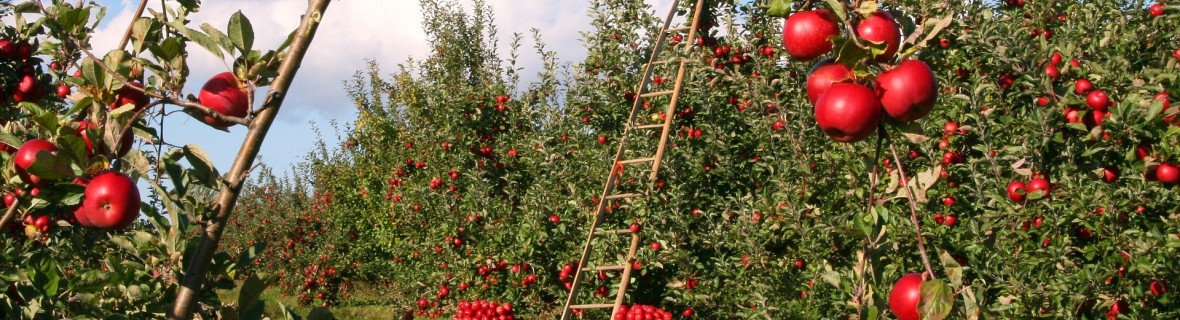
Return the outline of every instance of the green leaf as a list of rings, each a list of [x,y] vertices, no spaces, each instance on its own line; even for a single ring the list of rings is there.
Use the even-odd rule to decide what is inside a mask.
[[[259,279],[257,275],[252,275],[245,280],[241,286],[238,301],[240,319],[260,319],[263,311],[263,303],[259,298],[267,286],[265,282]]]
[[[231,16],[227,29],[230,41],[242,52],[251,52],[254,39],[254,32],[251,24],[247,17],[239,10]]]
[[[952,287],[958,288],[962,284],[963,269],[961,265],[948,253],[944,250],[940,250],[939,255],[939,259],[942,264],[948,280],[951,284]]]
[[[183,147],[183,153],[186,160],[192,165],[192,169],[196,178],[206,187],[216,187],[220,176],[206,152],[199,146],[190,144]]]
[[[226,52],[233,52],[234,47],[231,41],[227,35],[221,31],[215,28],[211,25],[207,23],[203,23],[200,27],[220,48]]]
[[[778,17],[786,17],[789,12],[790,14],[790,7],[792,3],[792,0],[770,0],[769,7],[766,14],[769,16]]]
[[[32,165],[27,169],[29,173],[40,177],[47,180],[56,180],[70,178],[74,177],[74,171],[71,166],[71,162],[68,158],[43,150],[36,153],[36,159]]]
[[[215,40],[211,37],[197,30],[190,28],[184,28],[188,31],[185,34],[188,38],[219,58],[220,60],[225,60],[223,51]]]
[[[945,319],[951,312],[953,305],[953,290],[940,279],[927,280],[922,283],[921,288],[921,297],[918,309],[921,319],[932,320],[938,320]]]
[[[848,26],[847,14],[845,10],[842,2],[838,0],[825,0],[829,8],[841,23]]]

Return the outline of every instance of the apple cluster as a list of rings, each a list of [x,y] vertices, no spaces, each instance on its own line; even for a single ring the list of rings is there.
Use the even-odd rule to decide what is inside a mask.
[[[17,62],[18,77],[15,84],[3,88],[5,93],[11,93],[12,102],[34,102],[39,101],[47,95],[48,91],[47,86],[41,81],[38,78],[36,70],[37,61],[31,58],[36,51],[35,46],[27,42],[23,41],[15,42],[8,39],[0,39],[0,61],[12,61]]]
[[[492,319],[501,320],[512,320],[516,318],[513,312],[512,305],[508,303],[501,304],[496,302],[491,302],[484,300],[478,300],[474,301],[460,301],[455,315],[452,319],[457,320]]]
[[[873,133],[885,116],[899,123],[908,123],[924,117],[930,112],[937,99],[937,81],[930,67],[920,60],[906,60],[892,66],[884,64],[893,60],[899,48],[902,37],[900,27],[889,12],[878,10],[860,20],[855,30],[855,36],[861,41],[885,45],[884,51],[869,57],[884,69],[874,80],[859,76],[854,64],[842,61],[826,60],[817,63],[808,77],[806,88],[808,98],[813,106],[817,123],[824,133],[836,141],[851,143],[863,140]],[[784,49],[793,59],[801,61],[813,60],[831,52],[834,45],[832,39],[840,37],[840,27],[834,14],[824,8],[792,14],[784,23],[783,34]]]
[[[640,304],[636,304],[629,307],[626,305],[621,305],[612,318],[612,320],[645,320],[649,319],[656,320],[668,320],[672,319],[672,313],[665,310],[665,309],[649,305]]]

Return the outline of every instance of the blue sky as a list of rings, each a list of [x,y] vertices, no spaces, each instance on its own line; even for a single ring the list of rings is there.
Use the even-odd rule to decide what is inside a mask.
[[[339,142],[329,124],[333,119],[343,124],[354,120],[354,110],[344,92],[342,83],[364,66],[364,59],[376,59],[389,73],[399,63],[413,56],[420,57],[429,53],[417,0],[349,0],[333,1],[283,107],[260,152],[261,161],[283,173],[313,148],[316,137],[309,123],[314,122],[330,146]],[[521,59],[526,75],[538,70],[540,63],[531,49],[530,28],[539,28],[548,49],[556,51],[561,62],[577,62],[586,53],[579,43],[580,31],[589,30],[588,4],[582,1],[521,0],[487,0],[495,12],[503,51],[514,32],[525,34]],[[256,35],[255,48],[272,48],[297,25],[299,16],[306,9],[306,0],[203,0],[202,11],[191,16],[193,26],[206,22],[222,29],[233,12],[240,10],[252,21]],[[223,171],[229,168],[245,134],[245,127],[234,127],[227,133],[212,129],[192,118],[178,114],[165,121],[165,138],[172,144],[196,144],[204,147],[218,168]],[[92,43],[96,52],[105,52],[116,46],[138,2],[129,0],[98,0],[109,10]],[[187,89],[195,93],[209,76],[229,70],[226,64],[194,45],[190,55],[191,73]],[[669,0],[648,0],[658,12],[666,11]],[[152,0],[148,8],[160,8],[159,0]],[[467,6],[471,1],[461,0]]]

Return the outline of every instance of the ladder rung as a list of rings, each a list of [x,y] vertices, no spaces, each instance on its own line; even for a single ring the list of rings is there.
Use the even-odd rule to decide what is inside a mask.
[[[634,129],[651,129],[662,128],[665,126],[662,124],[651,124],[647,125],[643,125],[631,127]]]
[[[610,195],[605,197],[605,200],[611,200],[620,199],[631,198],[643,196],[645,195],[641,193],[622,193],[624,194],[620,194]]]
[[[658,96],[673,94],[676,91],[672,90],[667,90],[663,91],[659,91],[646,93],[639,95],[644,98]]]
[[[629,234],[633,232],[629,229],[619,229],[615,230],[598,230],[594,232],[594,236],[612,235]]]
[[[573,309],[594,309],[613,308],[615,304],[580,304],[578,305],[571,305],[570,308]]]
[[[665,30],[666,33],[673,33],[690,30],[691,28],[691,26],[683,26],[681,27],[673,28]]]
[[[653,157],[648,157],[646,158],[641,158],[619,161],[619,164],[628,164],[641,163],[654,161],[656,159]]]
[[[624,270],[628,265],[609,265],[607,266],[597,266],[590,268],[591,267],[586,268],[582,268],[582,271],[586,272],[593,271],[611,271]]]

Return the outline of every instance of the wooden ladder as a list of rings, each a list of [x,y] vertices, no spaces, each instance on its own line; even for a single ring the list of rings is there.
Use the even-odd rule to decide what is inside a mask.
[[[574,310],[611,308],[611,318],[617,313],[624,300],[632,272],[634,258],[640,242],[639,235],[627,228],[614,230],[602,228],[609,204],[615,200],[644,197],[645,193],[616,193],[614,188],[627,165],[650,164],[649,181],[656,181],[669,138],[671,126],[687,71],[687,56],[696,40],[704,0],[696,0],[691,12],[692,17],[687,26],[670,28],[677,11],[678,4],[674,2],[658,34],[656,42],[639,84],[627,122],[602,193],[593,212],[593,221],[581,253],[563,310],[561,320],[571,319]],[[611,303],[578,304],[577,298],[587,272],[621,271],[619,286]],[[623,263],[615,265],[588,266],[593,250],[594,239],[609,235],[630,235],[630,245]],[[637,158],[627,158],[629,140],[635,133],[656,129],[660,130],[659,139],[654,155]],[[643,124],[639,115],[649,99],[663,96],[671,96],[661,123]],[[672,89],[668,90],[652,91],[652,78],[656,65],[676,64],[676,74]],[[670,59],[659,60],[669,35],[678,34],[685,31],[689,33],[679,44],[683,45],[685,51]]]

